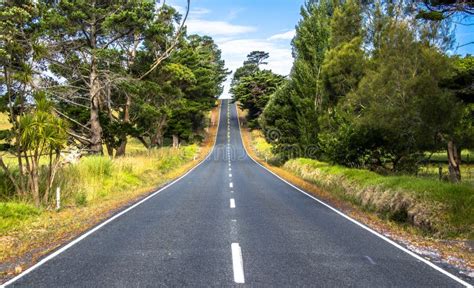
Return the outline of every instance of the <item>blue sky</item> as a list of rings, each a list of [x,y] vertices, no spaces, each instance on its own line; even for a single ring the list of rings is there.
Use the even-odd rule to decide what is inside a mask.
[[[189,34],[193,33],[212,36],[220,48],[227,67],[233,71],[241,65],[248,53],[254,50],[262,50],[270,53],[268,68],[279,74],[287,75],[291,68],[293,60],[291,56],[291,40],[294,34],[294,28],[300,18],[299,11],[305,0],[191,0],[191,12],[187,24]],[[473,41],[474,37],[474,26],[464,26],[458,25],[456,29],[457,41],[462,44]],[[166,2],[182,11],[186,5],[186,0],[170,0]],[[474,44],[457,49],[456,54],[474,53]],[[223,97],[228,96],[228,80]]]

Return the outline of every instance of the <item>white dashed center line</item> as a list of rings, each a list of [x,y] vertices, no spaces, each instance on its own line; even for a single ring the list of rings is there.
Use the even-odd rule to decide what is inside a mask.
[[[230,208],[233,208],[231,209],[235,208],[235,201],[232,197],[230,200]]]
[[[233,243],[231,244],[232,256],[234,279],[235,283],[245,283],[242,254],[240,245],[237,243]]]
[[[229,184],[230,189],[231,188],[233,188],[233,183],[231,181]]]

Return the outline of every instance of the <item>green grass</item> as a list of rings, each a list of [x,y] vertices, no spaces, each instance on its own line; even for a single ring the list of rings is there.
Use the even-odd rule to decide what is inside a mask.
[[[15,203],[12,202],[8,203],[0,203],[0,234],[10,229],[13,227],[19,225],[23,221],[27,219],[41,214],[41,210],[29,204],[25,203]]]
[[[57,179],[57,183],[62,189],[65,199],[68,204],[81,206],[104,198],[111,197],[115,194],[124,192],[130,189],[134,189],[149,183],[154,183],[158,177],[190,161],[197,152],[198,147],[195,145],[181,147],[180,149],[166,148],[162,148],[138,153],[137,151],[128,156],[112,159],[105,156],[94,156],[84,157],[78,164],[69,166],[58,173]]]
[[[441,152],[437,152],[433,153],[429,159],[429,161],[434,162],[440,162],[447,163],[447,152],[445,151],[439,151]],[[465,149],[461,151],[461,158],[463,163],[474,163],[474,151],[466,149]],[[425,153],[425,156],[428,157],[430,156],[430,153]]]
[[[286,168],[298,174],[308,180],[330,189],[341,185],[345,187],[342,191],[336,191],[345,194],[346,198],[351,198],[355,204],[363,205],[379,212],[387,212],[393,215],[401,212],[395,209],[410,209],[418,219],[426,218],[425,225],[427,220],[431,228],[444,235],[454,237],[462,235],[470,238],[474,236],[472,230],[474,226],[474,187],[468,184],[455,184],[410,176],[383,176],[371,171],[356,169],[333,165],[315,160],[302,158],[291,160],[285,164]],[[316,174],[308,174],[303,171],[312,171]],[[412,219],[404,219],[408,221],[417,221]]]

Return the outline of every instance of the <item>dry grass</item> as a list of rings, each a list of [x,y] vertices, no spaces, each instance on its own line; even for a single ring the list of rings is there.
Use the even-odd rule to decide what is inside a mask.
[[[24,203],[6,204],[0,205],[0,215],[3,209],[15,214],[16,222],[3,228],[0,233],[0,282],[19,272],[15,267],[25,269],[53,250],[76,237],[126,207],[145,197],[156,190],[160,186],[182,175],[199,163],[208,155],[214,145],[218,122],[210,128],[206,138],[200,147],[195,146],[185,147],[180,150],[166,148],[150,152],[138,153],[131,153],[131,156],[113,160],[104,160],[104,157],[90,158],[78,165],[83,165],[80,169],[74,168],[63,173],[77,173],[74,182],[68,176],[62,185],[69,185],[69,188],[64,187],[67,206],[59,211],[39,210]],[[70,195],[66,194],[81,189],[85,196],[85,204]],[[211,116],[214,120],[219,117],[219,106],[211,110]],[[177,157],[182,160],[176,162]]]
[[[10,121],[9,123],[8,115],[4,113],[0,113],[0,130],[5,130],[10,128],[11,126]]]
[[[422,232],[418,229],[410,225],[404,225],[394,221],[384,218],[380,218],[378,214],[368,211],[340,196],[298,176],[296,174],[281,167],[272,166],[260,158],[253,143],[256,143],[252,136],[260,136],[256,133],[252,133],[247,129],[242,129],[242,140],[249,154],[261,164],[284,179],[306,191],[348,215],[378,232],[406,246],[422,251],[433,251],[439,254],[439,260],[449,263],[466,272],[472,272],[474,268],[474,255],[469,241],[455,240],[447,240],[431,237]],[[239,119],[241,116],[241,111],[239,111]]]

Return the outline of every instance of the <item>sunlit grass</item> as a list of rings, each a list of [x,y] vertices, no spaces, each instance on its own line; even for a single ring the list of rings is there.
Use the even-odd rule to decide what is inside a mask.
[[[5,130],[11,128],[11,125],[8,119],[8,115],[4,113],[0,113],[0,130]]]
[[[394,220],[413,223],[418,226],[446,236],[454,237],[458,236],[472,238],[474,226],[474,187],[468,184],[455,184],[436,180],[419,178],[412,176],[383,176],[367,170],[349,168],[325,163],[310,159],[299,158],[291,160],[284,164],[284,168],[308,181],[312,182],[325,189],[330,191],[343,198],[363,207],[383,214]]]

